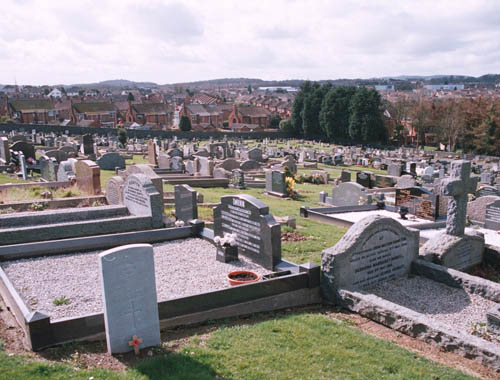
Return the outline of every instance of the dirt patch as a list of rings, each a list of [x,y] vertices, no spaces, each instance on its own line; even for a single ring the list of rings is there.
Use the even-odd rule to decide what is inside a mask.
[[[294,242],[303,241],[311,239],[311,237],[306,236],[298,232],[292,231],[294,232],[282,232],[281,235],[281,241],[284,242]]]
[[[30,359],[66,363],[81,369],[104,368],[122,372],[152,357],[162,357],[182,350],[189,342],[192,336],[196,336],[201,346],[210,338],[211,333],[221,327],[249,325],[285,316],[291,313],[321,313],[333,320],[345,321],[353,327],[373,336],[390,341],[400,346],[436,362],[465,372],[471,375],[490,380],[498,380],[498,374],[476,362],[452,353],[441,351],[439,348],[400,333],[354,313],[337,308],[317,305],[284,310],[280,311],[232,318],[219,322],[208,322],[204,324],[187,327],[174,328],[162,332],[162,346],[144,350],[137,356],[133,352],[119,355],[107,355],[105,341],[72,343],[34,353],[28,350],[24,343],[24,334],[0,297],[0,337],[4,343],[6,353],[21,354],[28,354]]]
[[[469,272],[472,275],[480,277],[493,282],[500,283],[500,264],[495,265],[491,265],[483,261],[481,264],[474,268]]]

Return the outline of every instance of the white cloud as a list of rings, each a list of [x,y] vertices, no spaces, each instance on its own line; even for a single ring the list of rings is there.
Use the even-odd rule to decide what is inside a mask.
[[[84,0],[77,2],[61,0],[2,0],[4,13],[0,19],[0,83],[12,83],[15,77],[19,83],[41,84],[48,83],[82,83],[118,78],[166,83],[226,77],[256,77],[266,79],[321,79],[346,77],[355,78],[407,74],[434,74],[439,73],[477,75],[500,71],[500,3],[495,0],[442,1],[438,0],[401,1],[257,0],[252,1],[158,0]]]

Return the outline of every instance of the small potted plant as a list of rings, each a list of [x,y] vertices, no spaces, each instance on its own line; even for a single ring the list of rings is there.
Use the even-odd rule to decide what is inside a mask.
[[[260,276],[254,272],[242,270],[237,270],[239,271],[233,271],[229,273],[228,273],[227,277],[231,285],[239,285],[251,283],[260,280]]]

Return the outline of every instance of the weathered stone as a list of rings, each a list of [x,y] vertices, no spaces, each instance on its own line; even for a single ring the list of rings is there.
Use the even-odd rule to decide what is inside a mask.
[[[500,229],[500,199],[498,199],[491,203],[490,203],[486,206],[485,227],[485,228],[499,231]]]
[[[75,164],[75,170],[77,186],[83,191],[90,195],[96,195],[101,193],[100,174],[100,169],[98,165],[94,162],[89,160],[78,160]]]
[[[110,177],[106,183],[105,195],[108,204],[113,205],[123,204],[123,187],[125,182],[123,178],[119,176]]]
[[[479,222],[484,223],[486,215],[486,207],[490,204],[500,199],[500,197],[496,196],[484,196],[480,197],[473,201],[469,201],[467,205],[467,216],[470,220]]]
[[[244,171],[248,171],[259,170],[261,169],[261,167],[260,163],[254,160],[247,160],[243,162],[242,162],[240,166],[240,169]]]
[[[177,219],[183,221],[187,223],[191,220],[198,218],[197,197],[197,192],[188,185],[174,185],[175,207],[175,213]]]
[[[117,168],[121,169],[125,169],[126,163],[125,165],[125,160],[119,153],[111,152],[110,153],[106,153],[97,159],[97,163],[102,170],[114,170]]]
[[[412,175],[403,175],[397,180],[396,187],[399,188],[403,188],[414,187],[416,184],[416,182]]]
[[[358,183],[352,182],[344,182],[333,188],[331,197],[327,197],[326,202],[335,206],[355,206],[367,204],[369,200],[369,196],[366,192],[364,187]]]
[[[353,289],[361,289],[405,275],[409,272],[412,261],[418,257],[419,231],[406,228],[394,219],[373,215],[365,218],[355,223],[335,246],[323,251],[322,256],[322,287],[323,297],[328,301],[334,303],[341,288]]]

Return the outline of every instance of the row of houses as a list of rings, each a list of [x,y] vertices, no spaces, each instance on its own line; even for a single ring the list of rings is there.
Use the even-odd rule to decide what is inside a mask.
[[[237,98],[237,102],[263,108],[267,110],[271,113],[279,115],[283,119],[289,119],[291,114],[294,96],[292,95],[273,96],[265,95],[253,95],[243,95]]]
[[[74,102],[70,100],[59,102],[54,102],[48,99],[18,99],[7,101],[0,108],[0,112],[17,122],[31,124],[58,124],[64,120],[72,124],[82,126],[110,127],[114,128],[120,123],[128,122],[160,129],[172,125],[173,121],[174,107],[164,103],[146,103],[120,102],[114,103],[109,101],[93,102]]]

